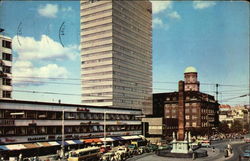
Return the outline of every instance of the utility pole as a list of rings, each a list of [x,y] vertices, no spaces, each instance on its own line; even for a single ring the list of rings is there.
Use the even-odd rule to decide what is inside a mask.
[[[218,92],[219,94],[218,90],[219,84],[216,84],[216,100],[218,104]]]

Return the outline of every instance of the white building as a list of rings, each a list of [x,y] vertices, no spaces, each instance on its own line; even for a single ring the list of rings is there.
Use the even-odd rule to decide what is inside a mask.
[[[12,64],[12,42],[11,38],[1,35],[0,36],[0,98],[9,99],[13,98],[12,97],[12,76],[11,72]]]
[[[108,0],[104,1],[98,0],[86,0],[84,1],[80,1],[81,5],[81,59],[82,97],[82,103],[86,105],[123,107],[127,107],[135,109],[142,109],[144,114],[152,114],[152,6],[151,2],[147,0],[141,1],[114,1]]]
[[[6,156],[17,156],[21,153],[27,156],[37,153],[40,155],[46,155],[56,153],[57,150],[61,148],[63,140],[65,147],[79,148],[79,146],[87,146],[93,143],[102,143],[105,141],[109,144],[117,144],[121,141],[129,141],[135,139],[141,139],[142,128],[141,123],[141,118],[137,117],[143,115],[140,109],[132,109],[109,107],[89,106],[87,105],[39,102],[14,100],[0,99],[0,156],[2,153]]]

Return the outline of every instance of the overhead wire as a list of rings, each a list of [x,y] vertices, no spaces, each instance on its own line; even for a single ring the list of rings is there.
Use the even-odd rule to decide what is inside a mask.
[[[58,80],[56,79],[63,80],[61,79],[66,80],[84,80],[80,78],[74,78],[58,77],[33,77],[19,76],[15,76],[14,80],[15,79],[17,78],[19,79],[23,78],[38,79],[51,79]],[[217,85],[222,86],[227,87],[225,86],[232,87],[240,87],[245,86],[249,87],[249,85],[245,84],[226,84],[210,83],[200,83],[200,85],[214,85],[219,84]],[[174,84],[178,84],[178,82],[161,81],[160,81],[152,81],[152,83],[159,83]],[[132,82],[148,82],[146,81],[131,81],[125,80],[123,81]],[[112,80],[107,80],[110,81]]]
[[[18,87],[18,84],[32,83],[37,84],[49,84],[68,85],[76,85],[78,86],[83,85],[96,84],[99,82],[86,82],[83,84],[79,83],[75,83],[63,82],[60,80],[67,80],[80,81],[84,79],[79,78],[75,78],[55,77],[32,77],[18,76],[13,79],[21,82],[15,83],[14,82],[14,86]],[[210,83],[199,83],[202,85],[206,85],[215,86],[217,85],[223,87],[236,87],[240,88],[241,86],[241,89],[237,89],[225,90],[218,92],[221,94],[229,96],[230,95],[241,94],[245,91],[249,89],[249,85],[222,84]],[[18,90],[14,90],[12,91],[19,92],[33,93],[48,94],[66,95],[71,96],[81,96],[81,94],[65,93],[54,92],[42,91],[36,91]],[[160,91],[178,91],[178,89],[170,89],[158,87],[152,87],[153,90]],[[178,82],[160,81],[152,81],[152,83],[157,84],[157,83],[162,84],[178,84]],[[219,102],[225,102],[231,99],[239,98],[238,96],[236,97],[220,99],[222,100]],[[123,80],[123,82],[131,82],[136,84],[140,82],[138,81],[135,81]],[[212,90],[208,91],[202,91],[200,92],[216,93],[216,91]],[[149,88],[147,87],[138,86],[136,87],[131,87],[134,88]],[[110,79],[106,79],[108,80],[103,80],[106,81],[113,81]],[[89,97],[100,97],[98,96],[86,96]],[[137,98],[133,97],[133,99],[143,99],[141,98]],[[242,88],[243,86],[248,88],[248,89],[244,88],[243,90]],[[21,79],[26,78],[25,81]],[[99,96],[103,98],[106,96]],[[140,81],[141,82],[148,82],[146,81]],[[48,80],[54,80],[52,81],[46,81]],[[17,80],[20,79],[22,80]],[[41,79],[43,80],[38,80]],[[123,98],[125,97],[120,97]]]

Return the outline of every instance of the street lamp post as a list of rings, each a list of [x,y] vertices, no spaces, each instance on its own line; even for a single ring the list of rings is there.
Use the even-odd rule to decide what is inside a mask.
[[[65,110],[63,106],[62,113],[62,137],[61,150],[61,155],[63,159],[64,157],[64,134],[65,136],[64,131],[64,122]],[[59,100],[59,105],[61,102],[61,100]]]
[[[63,116],[62,121],[62,156],[64,159],[64,134],[65,136],[64,132],[65,134],[64,127],[64,121],[65,111],[63,108],[62,114],[62,118]]]
[[[106,148],[106,111],[104,111],[104,148]]]

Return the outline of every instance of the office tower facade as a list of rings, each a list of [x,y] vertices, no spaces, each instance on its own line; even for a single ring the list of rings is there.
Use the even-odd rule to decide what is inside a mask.
[[[150,1],[110,1],[88,0],[86,1],[81,1],[81,67],[82,89],[82,104],[93,105],[122,107],[128,107],[142,110],[144,114],[152,114],[152,6]]]
[[[11,38],[8,37],[3,35],[0,35],[0,84],[0,98],[7,99],[11,99],[12,97],[12,76],[11,72],[12,64],[12,42]]]

